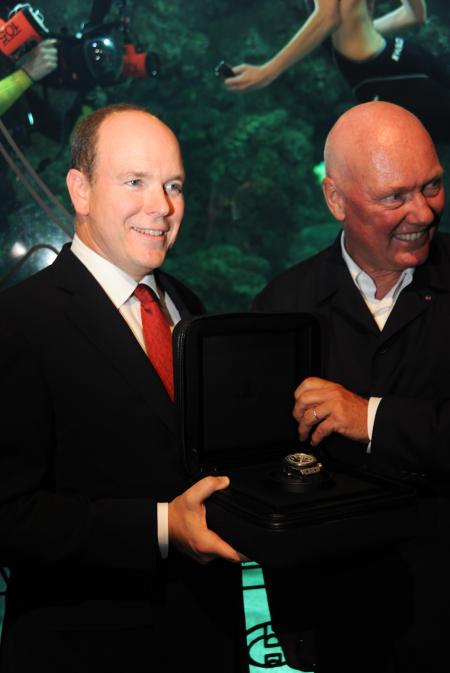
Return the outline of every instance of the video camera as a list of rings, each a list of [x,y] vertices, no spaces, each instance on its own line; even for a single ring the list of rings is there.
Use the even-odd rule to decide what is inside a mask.
[[[85,24],[80,32],[70,36],[67,32],[57,33],[50,32],[46,26],[42,13],[27,3],[16,5],[9,14],[7,20],[0,20],[0,51],[15,62],[33,47],[46,38],[56,38],[58,42],[58,51],[59,61],[57,70],[45,78],[45,84],[59,88],[86,89],[96,85],[107,85],[117,83],[123,77],[136,77],[140,78],[153,77],[159,74],[160,63],[158,55],[154,52],[146,52],[129,39],[129,17],[122,16],[119,20],[95,25]]]
[[[35,10],[29,5],[17,5],[10,13],[6,21],[0,18],[0,49],[4,55],[13,59],[17,60],[33,46],[49,36],[49,31],[45,25],[43,17],[39,10]]]

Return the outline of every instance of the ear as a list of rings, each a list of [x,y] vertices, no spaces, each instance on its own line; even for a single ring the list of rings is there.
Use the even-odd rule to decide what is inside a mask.
[[[75,211],[79,215],[89,215],[90,197],[90,184],[86,176],[82,172],[77,169],[72,168],[67,172],[66,181],[71,200]]]
[[[345,219],[345,199],[341,191],[337,188],[333,179],[328,176],[326,176],[323,181],[322,186],[324,197],[328,207],[335,219],[342,223]]]

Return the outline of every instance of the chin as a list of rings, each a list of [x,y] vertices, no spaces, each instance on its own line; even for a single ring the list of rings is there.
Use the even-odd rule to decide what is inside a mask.
[[[152,270],[159,268],[164,263],[166,256],[165,251],[164,253],[151,255],[146,261],[146,267]]]
[[[147,265],[152,264],[164,258],[164,255],[158,251],[152,251],[142,256],[141,260],[144,265]]]
[[[413,254],[406,256],[401,265],[401,268],[404,269],[410,267],[416,267],[421,265],[427,260],[429,253],[429,246],[426,246],[426,249],[421,250],[419,254]]]

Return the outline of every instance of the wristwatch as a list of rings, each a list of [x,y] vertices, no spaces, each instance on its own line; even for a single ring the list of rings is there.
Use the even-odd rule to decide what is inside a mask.
[[[275,480],[281,484],[285,490],[298,493],[309,492],[325,486],[329,486],[333,483],[333,479],[329,471],[324,468],[322,464],[315,455],[301,452],[297,452],[286,455],[282,460],[281,467],[274,475]]]
[[[323,467],[322,465],[314,455],[300,452],[301,453],[292,453],[284,457],[282,465],[283,472],[288,476],[292,477],[303,478],[320,473]]]

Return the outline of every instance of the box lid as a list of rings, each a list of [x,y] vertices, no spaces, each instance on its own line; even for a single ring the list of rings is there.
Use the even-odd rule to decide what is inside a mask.
[[[206,315],[180,321],[174,329],[174,354],[175,400],[181,423],[182,445],[187,466],[192,476],[197,477],[201,474],[219,472],[224,468],[242,466],[302,450],[298,437],[297,424],[292,415],[294,403],[294,390],[305,377],[320,374],[320,333],[318,320],[312,314],[298,313],[237,313]]]

